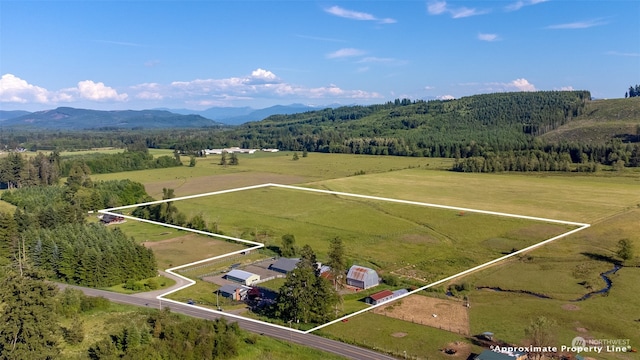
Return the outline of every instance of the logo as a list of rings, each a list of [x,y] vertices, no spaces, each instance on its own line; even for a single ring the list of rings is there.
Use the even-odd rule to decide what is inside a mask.
[[[586,340],[582,337],[578,336],[578,337],[573,338],[571,343],[571,347],[585,347],[586,345]]]

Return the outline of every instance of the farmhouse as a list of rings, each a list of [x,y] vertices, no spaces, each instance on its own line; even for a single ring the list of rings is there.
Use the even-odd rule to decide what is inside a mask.
[[[368,304],[372,305],[376,305],[390,300],[394,297],[394,293],[392,291],[388,290],[384,290],[377,293],[371,295],[366,298],[365,301]]]
[[[297,264],[300,260],[299,258],[279,258],[277,261],[269,266],[269,269],[272,270],[286,274],[296,268]]]
[[[260,280],[260,276],[249,272],[237,269],[233,269],[224,277],[228,280],[238,282],[248,286]]]
[[[361,289],[365,289],[377,286],[379,284],[379,280],[378,275],[375,270],[369,268],[353,265],[349,270],[347,276],[347,285],[356,287]]]
[[[218,291],[220,295],[231,299],[237,301],[241,301],[245,299],[250,288],[246,286],[238,285],[228,284],[222,286]]]

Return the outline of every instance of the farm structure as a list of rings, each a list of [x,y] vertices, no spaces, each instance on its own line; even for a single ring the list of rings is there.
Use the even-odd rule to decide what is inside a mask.
[[[229,298],[236,301],[241,301],[245,299],[248,293],[251,288],[246,286],[238,285],[228,284],[222,286],[218,291],[221,296]]]
[[[277,261],[269,266],[269,269],[275,271],[283,273],[287,273],[295,269],[297,265],[300,260],[299,258],[279,258]]]
[[[377,293],[371,295],[366,298],[365,301],[366,303],[371,305],[375,305],[391,300],[394,296],[393,292],[389,290],[384,290]]]
[[[258,150],[256,149],[247,149],[236,147],[229,147],[231,148],[217,149],[205,149],[201,151],[206,155],[219,155],[223,153],[242,153],[253,154]]]
[[[233,269],[224,277],[228,280],[233,281],[249,286],[260,280],[260,276],[243,270]]]
[[[374,270],[369,268],[363,267],[357,265],[353,265],[349,270],[347,276],[347,285],[362,289],[367,289],[379,285],[379,278],[377,272]]]
[[[105,225],[109,225],[118,224],[124,223],[126,221],[124,217],[111,214],[103,214],[100,218],[101,223]]]

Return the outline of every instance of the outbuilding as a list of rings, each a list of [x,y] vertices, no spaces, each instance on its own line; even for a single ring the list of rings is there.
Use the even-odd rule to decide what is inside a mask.
[[[226,284],[221,287],[218,291],[221,296],[229,298],[236,301],[241,301],[245,299],[250,288],[242,285]]]
[[[377,272],[374,270],[369,268],[363,267],[357,265],[353,265],[349,270],[347,276],[347,285],[355,287],[362,289],[365,289],[377,286],[379,283],[379,278]]]
[[[228,280],[238,282],[248,286],[251,285],[260,280],[260,276],[249,272],[237,269],[233,269],[224,277]]]
[[[288,273],[295,269],[297,265],[300,260],[299,258],[279,258],[278,260],[269,266],[269,269],[275,271],[283,273]]]
[[[372,305],[376,305],[390,300],[394,297],[394,293],[392,291],[388,290],[384,290],[377,293],[371,295],[366,298],[365,301],[368,304]]]

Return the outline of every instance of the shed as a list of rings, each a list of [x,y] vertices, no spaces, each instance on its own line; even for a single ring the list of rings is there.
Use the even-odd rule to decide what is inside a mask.
[[[371,295],[366,298],[365,301],[366,303],[371,305],[375,305],[391,300],[394,296],[393,292],[389,290],[384,290],[377,293]]]
[[[352,286],[363,289],[365,289],[377,286],[379,283],[379,279],[378,275],[375,270],[369,268],[363,267],[357,265],[353,265],[349,270],[347,276],[347,285]]]
[[[249,272],[237,269],[233,269],[224,277],[229,280],[241,283],[245,285],[251,285],[256,282],[260,280],[260,276]]]
[[[242,285],[227,284],[222,286],[218,291],[220,295],[229,298],[233,300],[240,301],[244,300],[250,288]]]
[[[406,289],[401,289],[393,291],[393,298],[395,298],[408,293],[408,290]]]
[[[300,260],[299,258],[279,258],[278,260],[269,266],[269,269],[272,270],[286,274],[296,268],[297,265]]]

